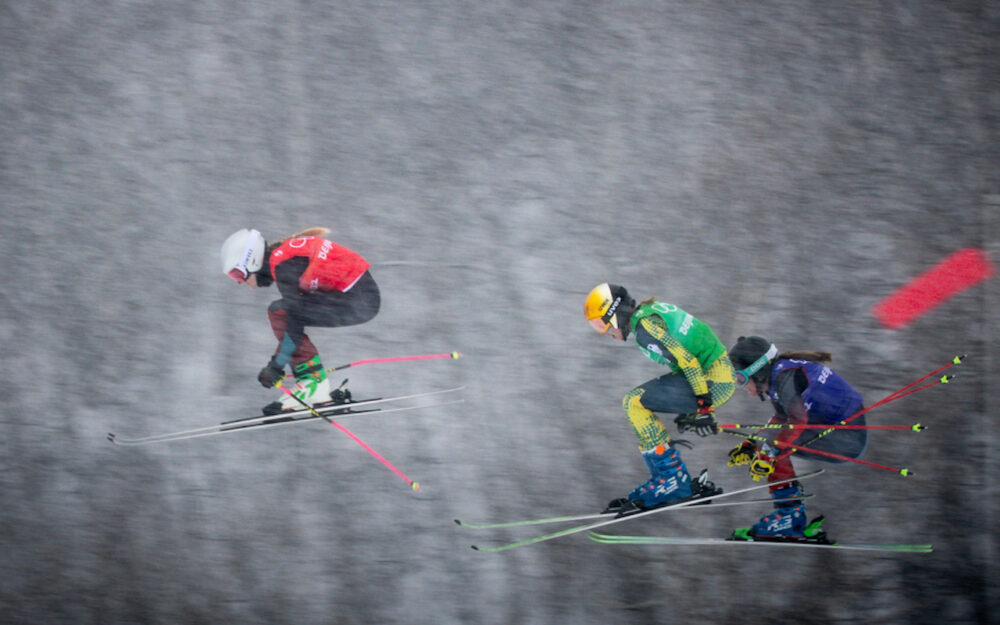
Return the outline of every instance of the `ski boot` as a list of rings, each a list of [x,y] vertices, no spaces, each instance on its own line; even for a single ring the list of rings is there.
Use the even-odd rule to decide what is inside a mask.
[[[776,534],[771,535],[764,533],[756,534],[754,527],[736,529],[728,540],[736,540],[751,541],[755,540],[777,542],[799,542],[815,544],[837,544],[827,536],[825,530],[821,526],[826,517],[820,515],[805,525],[801,536]]]
[[[821,517],[812,523],[807,523],[804,504],[801,499],[803,493],[798,481],[794,481],[771,492],[774,503],[775,511],[762,517],[759,521],[749,528],[739,528],[733,531],[731,538],[737,540],[757,540],[766,539],[793,540],[806,538],[806,529],[814,533],[821,532],[818,525],[823,522]]]
[[[652,477],[631,492],[627,497],[612,500],[604,512],[608,513],[615,512],[619,514],[626,513],[630,510],[650,509],[685,500],[695,496],[695,488],[686,467],[675,449],[667,445],[660,445],[653,449],[642,452],[642,456]]]
[[[272,415],[287,411],[300,410],[305,407],[295,397],[310,406],[331,401],[331,392],[328,377],[317,355],[310,359],[293,367],[296,383],[295,387],[292,391],[295,398],[285,394],[278,400],[266,405],[263,409],[263,415]]]

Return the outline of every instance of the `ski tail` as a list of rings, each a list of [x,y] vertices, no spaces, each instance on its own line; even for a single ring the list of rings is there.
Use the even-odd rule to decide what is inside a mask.
[[[604,544],[625,545],[672,545],[676,546],[733,545],[833,548],[847,550],[929,553],[933,551],[933,546],[929,544],[853,543],[843,543],[835,541],[789,540],[768,539],[746,540],[727,538],[705,538],[658,536],[637,536],[604,534],[592,531],[588,535],[592,541]]]

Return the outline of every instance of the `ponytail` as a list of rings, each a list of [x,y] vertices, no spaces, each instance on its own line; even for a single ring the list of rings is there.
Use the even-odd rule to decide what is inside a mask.
[[[282,239],[282,243],[291,239],[294,238],[309,236],[315,236],[322,237],[330,232],[330,228],[320,227],[312,227],[291,235]]]
[[[820,363],[831,363],[833,358],[831,353],[819,351],[791,351],[784,352],[776,356],[775,360],[788,359],[805,360]]]
[[[322,237],[330,232],[330,228],[320,227],[311,227],[273,242],[269,242],[266,248],[265,255],[265,259],[269,258],[270,254],[281,245],[289,240],[300,237],[313,236]]]

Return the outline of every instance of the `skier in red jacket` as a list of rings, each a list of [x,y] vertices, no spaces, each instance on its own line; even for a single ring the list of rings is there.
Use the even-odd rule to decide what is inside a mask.
[[[374,318],[380,307],[380,291],[369,271],[370,264],[356,252],[322,237],[330,231],[325,228],[312,228],[268,245],[260,231],[243,228],[227,238],[221,249],[222,270],[233,279],[252,288],[277,285],[281,298],[272,302],[268,309],[268,317],[273,331],[279,342],[274,354],[257,376],[263,386],[270,388],[285,376],[285,367],[290,366],[296,380],[294,395],[310,405],[331,401],[331,388],[316,347],[305,332],[305,326],[336,327],[362,324]],[[301,403],[284,393],[280,399],[264,407],[264,415],[301,408]]]

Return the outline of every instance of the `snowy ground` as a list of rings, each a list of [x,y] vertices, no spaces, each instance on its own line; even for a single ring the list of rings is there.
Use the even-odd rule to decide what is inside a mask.
[[[996,618],[998,440],[995,417],[998,280],[970,289],[903,330],[882,330],[868,312],[872,304],[955,249],[978,246],[1000,259],[998,141],[1000,4],[981,3],[757,2],[264,2],[79,2],[23,0],[0,5],[0,220],[4,274],[0,329],[5,354],[0,402],[0,619],[3,623],[590,624],[625,623],[986,623]],[[873,423],[926,423],[926,433],[873,432],[868,460],[913,470],[911,479],[860,466],[837,467],[811,482],[810,514],[826,514],[831,535],[847,542],[933,542],[931,555],[877,555],[847,552],[604,546],[576,536],[499,554],[474,553],[469,543],[529,536],[528,532],[471,533],[452,524],[591,511],[645,479],[619,399],[628,389],[663,372],[634,349],[595,335],[581,317],[582,298],[605,279],[679,305],[712,324],[728,346],[741,334],[767,334],[781,347],[832,350],[836,367],[873,402],[965,351],[957,380],[878,410]],[[218,271],[218,247],[233,230],[250,225],[276,237],[317,224],[370,259],[385,301],[377,319],[356,329],[312,331],[328,366],[368,357],[459,350],[463,360],[362,367],[348,373],[357,397],[467,385],[462,404],[344,422],[425,488],[418,495],[343,435],[321,424],[138,448],[112,447],[105,433],[138,436],[201,426],[251,414],[273,398],[253,379],[274,346],[264,313],[275,292],[240,289]],[[664,514],[628,527],[636,532],[719,537],[767,512],[767,505]],[[733,438],[698,439],[684,459],[730,490],[750,484],[745,470],[724,466]],[[722,418],[766,419],[766,407],[739,395],[720,411]]]

